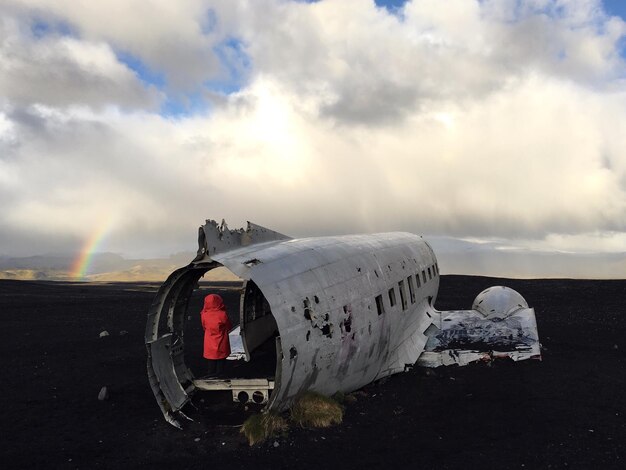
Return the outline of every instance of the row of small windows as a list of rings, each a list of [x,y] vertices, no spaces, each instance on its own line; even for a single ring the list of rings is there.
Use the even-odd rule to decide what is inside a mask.
[[[438,266],[436,262],[434,265],[427,267],[427,269],[421,271],[422,281],[420,283],[420,273],[407,277],[406,282],[408,289],[409,296],[407,300],[404,280],[398,281],[398,288],[402,310],[406,310],[408,307],[408,300],[411,304],[415,304],[416,300],[416,291],[414,281],[416,281],[417,288],[421,287],[422,282],[426,284],[427,280],[432,280],[433,277],[439,274]],[[382,295],[377,295],[375,299],[378,315],[382,315],[385,311],[385,308]],[[391,307],[395,306],[397,302],[395,288],[390,288],[388,292],[389,303]]]

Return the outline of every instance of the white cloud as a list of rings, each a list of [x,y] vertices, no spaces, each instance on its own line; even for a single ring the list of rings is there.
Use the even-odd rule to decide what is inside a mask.
[[[95,4],[73,8],[63,2],[22,2],[12,16],[23,22],[33,12],[71,23],[80,33],[73,37],[58,35],[33,38],[19,28],[5,32],[1,53],[16,63],[0,76],[6,83],[0,117],[0,183],[0,214],[2,251],[26,252],[31,247],[25,234],[44,224],[46,236],[69,245],[88,235],[103,214],[117,221],[106,249],[141,254],[192,248],[196,227],[206,217],[228,219],[232,227],[249,219],[292,235],[399,230],[499,241],[500,246],[563,251],[626,251],[626,73],[616,45],[625,32],[623,21],[605,16],[598,1],[538,2],[455,0],[453,8],[436,1],[413,0],[396,16],[366,0],[327,0],[312,4],[261,0],[253,2],[188,2],[184,8],[160,2],[145,2],[139,26],[136,3],[113,2],[114,14]],[[212,47],[229,36],[239,40],[250,60],[250,74],[244,88],[215,103],[209,114],[168,119],[152,111],[158,96],[118,59],[113,51],[123,48],[178,82],[181,89],[210,79],[221,72]],[[216,22],[209,31],[201,29],[211,8]]]
[[[3,99],[13,106],[22,106],[36,103],[54,106],[64,106],[73,104],[100,107],[111,105],[125,107],[155,107],[159,99],[158,93],[140,82],[132,71],[118,61],[108,44],[101,42],[96,43],[68,37],[52,36],[39,39],[25,32],[13,17],[5,17],[0,22],[0,87]]]
[[[114,49],[132,54],[153,69],[164,73],[173,89],[184,90],[193,89],[205,80],[218,77],[223,73],[213,48],[222,38],[215,27],[210,2],[199,0],[184,0],[173,2],[165,0],[143,0],[139,1],[113,0],[102,2],[78,2],[71,0],[9,0],[8,4],[28,18],[67,22],[84,41],[107,42]]]

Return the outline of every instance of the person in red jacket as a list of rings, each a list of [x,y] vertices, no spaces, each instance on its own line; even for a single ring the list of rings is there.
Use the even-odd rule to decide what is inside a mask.
[[[201,320],[204,331],[204,342],[203,357],[208,360],[208,372],[209,376],[221,376],[223,372],[225,361],[231,351],[229,341],[229,333],[232,327],[231,323],[226,313],[222,298],[216,294],[208,294],[204,300],[204,307],[201,313]]]

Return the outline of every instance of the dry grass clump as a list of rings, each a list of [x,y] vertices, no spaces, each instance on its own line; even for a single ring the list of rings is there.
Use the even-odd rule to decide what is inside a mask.
[[[315,392],[308,392],[297,400],[291,410],[291,420],[303,427],[328,427],[334,424],[341,424],[343,417],[343,410],[340,404],[330,398]]]
[[[286,420],[279,414],[270,411],[250,416],[244,423],[240,431],[248,440],[250,446],[262,442],[268,438],[274,436],[278,433],[287,429],[288,427]]]

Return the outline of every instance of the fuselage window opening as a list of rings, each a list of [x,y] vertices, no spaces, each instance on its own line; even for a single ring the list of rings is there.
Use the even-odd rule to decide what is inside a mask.
[[[385,311],[384,306],[382,295],[379,295],[375,297],[376,304],[378,315],[382,315]]]
[[[431,269],[430,267],[427,268],[429,280],[432,280],[432,276]]]
[[[399,291],[402,308],[404,310],[406,310],[408,305],[407,304],[405,289],[403,280],[400,280],[398,284]]]
[[[396,299],[395,292],[394,288],[390,288],[392,289],[389,289],[388,294],[391,308],[392,307],[394,307],[396,303]]]
[[[424,285],[427,281],[426,274],[425,270],[422,270],[422,278]]]
[[[415,295],[415,289],[414,285],[413,278],[414,277],[410,276],[408,278],[407,276],[407,281],[409,289],[410,298],[411,304],[414,304],[416,300]]]
[[[415,278],[417,283],[417,288],[420,288],[421,287],[421,283],[420,279],[419,272],[415,274]]]

